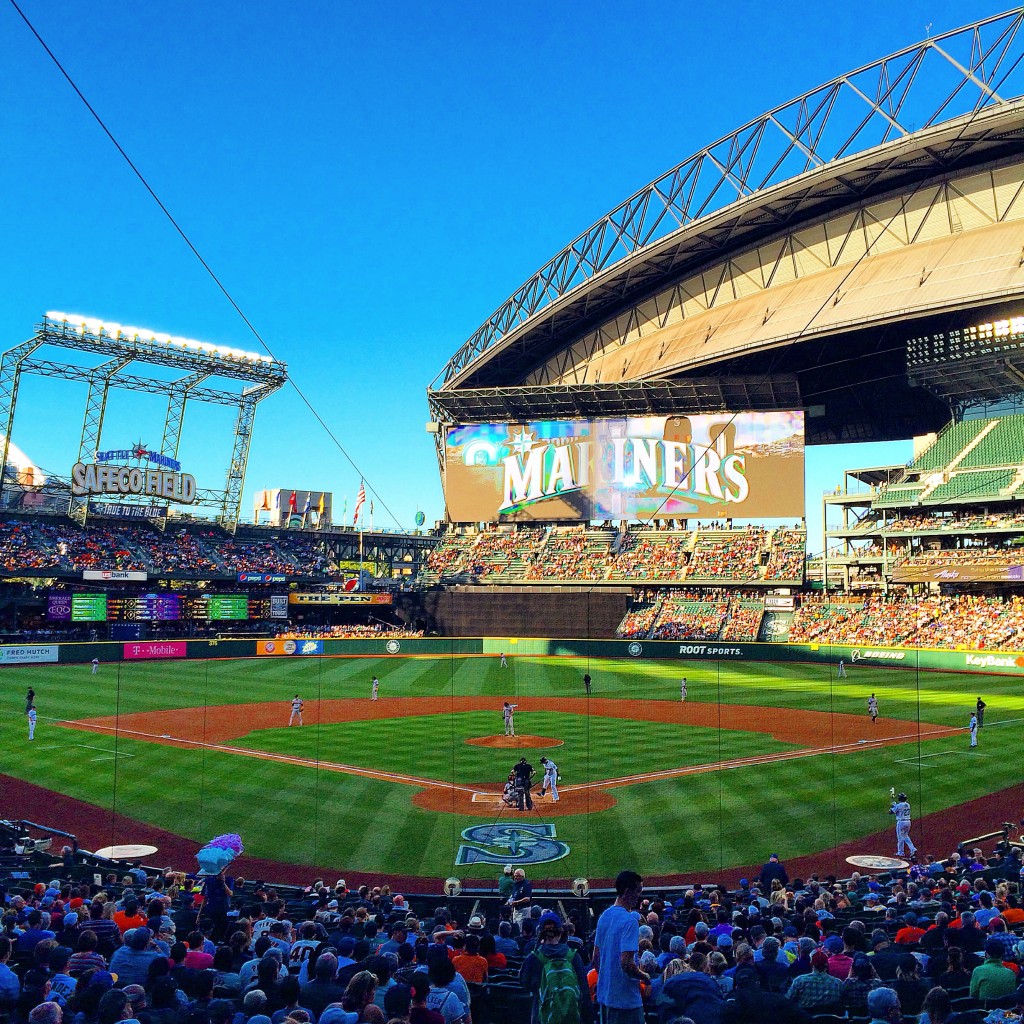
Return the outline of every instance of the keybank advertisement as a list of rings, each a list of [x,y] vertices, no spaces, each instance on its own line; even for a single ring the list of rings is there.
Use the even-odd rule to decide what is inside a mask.
[[[449,518],[455,522],[661,518],[772,517],[800,519],[804,509],[804,424],[802,411],[728,415],[685,415],[477,424],[454,427],[447,432],[444,488]]]
[[[15,646],[0,646],[0,664],[19,664],[54,663],[58,661],[59,655],[59,649],[57,645],[33,645]]]

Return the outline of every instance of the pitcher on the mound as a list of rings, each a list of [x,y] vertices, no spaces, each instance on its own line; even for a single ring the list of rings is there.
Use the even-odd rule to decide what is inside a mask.
[[[518,705],[510,703],[506,701],[503,705],[503,712],[505,732],[505,736],[515,737],[514,720],[514,712]]]

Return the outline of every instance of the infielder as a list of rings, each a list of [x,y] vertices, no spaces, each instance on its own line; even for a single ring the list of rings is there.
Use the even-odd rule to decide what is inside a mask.
[[[683,677],[681,681],[680,687],[681,697],[681,702],[685,702],[687,698],[688,687],[687,686],[687,678]]]
[[[99,659],[94,657],[91,662],[92,669],[91,670],[91,674],[94,675],[98,674],[99,664]]]
[[[867,708],[872,724],[875,724],[878,716],[878,704],[877,699],[874,693],[872,693],[867,702]]]
[[[972,712],[969,722],[970,738],[970,748],[973,749],[978,745],[977,740],[979,724],[977,714]]]
[[[510,703],[506,701],[503,705],[503,712],[505,732],[505,736],[515,737],[514,722],[514,712],[518,705]]]
[[[371,690],[371,701],[378,701],[379,681],[378,677],[374,676],[372,679]]]
[[[35,706],[33,705],[29,707],[27,712],[28,728],[28,740],[33,741],[37,718],[37,714]]]
[[[302,713],[304,704],[298,693],[291,701],[291,712],[288,724],[290,728],[296,720],[299,726],[303,726]]]
[[[847,676],[846,668],[844,659],[840,659],[838,664],[837,678],[846,678]]]
[[[543,796],[546,790],[550,789],[552,802],[557,802],[559,798],[557,786],[558,776],[558,768],[556,764],[546,757],[541,757],[540,761],[543,767],[544,773],[539,795]]]
[[[909,835],[911,824],[911,808],[905,793],[900,792],[890,808],[890,814],[894,815],[896,819],[897,857],[903,857],[905,849],[909,849],[910,857],[916,855],[916,848]]]
[[[506,656],[504,653],[500,653],[500,669],[507,669],[508,666]]]

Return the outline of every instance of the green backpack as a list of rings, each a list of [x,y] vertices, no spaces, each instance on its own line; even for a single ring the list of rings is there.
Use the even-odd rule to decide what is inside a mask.
[[[580,1024],[581,1018],[579,1005],[580,987],[574,966],[575,950],[570,950],[568,956],[550,956],[538,949],[534,951],[541,964],[538,1011],[540,1024]]]

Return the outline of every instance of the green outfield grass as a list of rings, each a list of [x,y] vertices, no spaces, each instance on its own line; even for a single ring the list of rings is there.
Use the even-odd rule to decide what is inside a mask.
[[[495,658],[291,658],[104,665],[96,678],[85,665],[10,669],[0,674],[0,771],[202,841],[221,831],[239,831],[253,855],[294,863],[430,876],[491,876],[491,867],[453,867],[461,830],[487,819],[420,810],[409,786],[208,750],[158,746],[125,736],[115,737],[53,726],[51,721],[218,704],[280,701],[284,723],[290,697],[367,700],[372,675],[381,678],[381,696],[494,696],[495,711],[264,730],[239,741],[247,747],[458,782],[501,781],[515,753],[467,745],[465,738],[500,733],[499,702],[521,696],[583,697],[581,674],[591,672],[595,697],[679,701],[679,677],[687,675],[690,701],[765,707],[764,728],[792,708],[822,713],[821,744],[828,743],[828,712],[864,715],[868,693],[876,692],[883,718],[963,726],[980,691],[989,705],[979,753],[968,753],[966,734],[925,742],[719,771],[616,788],[615,806],[600,813],[554,818],[558,837],[572,847],[567,858],[531,871],[532,875],[607,877],[627,865],[651,874],[709,871],[761,861],[769,847],[791,858],[887,827],[888,786],[907,789],[918,817],[1019,782],[1018,738],[1024,700],[1012,679],[853,666],[846,680],[836,680],[826,666],[514,657],[503,671]],[[788,749],[768,736],[545,711],[517,715],[517,730],[564,740],[552,752],[567,784]],[[28,744],[23,713],[25,688],[32,683],[41,717],[35,744]],[[0,807],[4,815],[45,818],[45,808]]]

